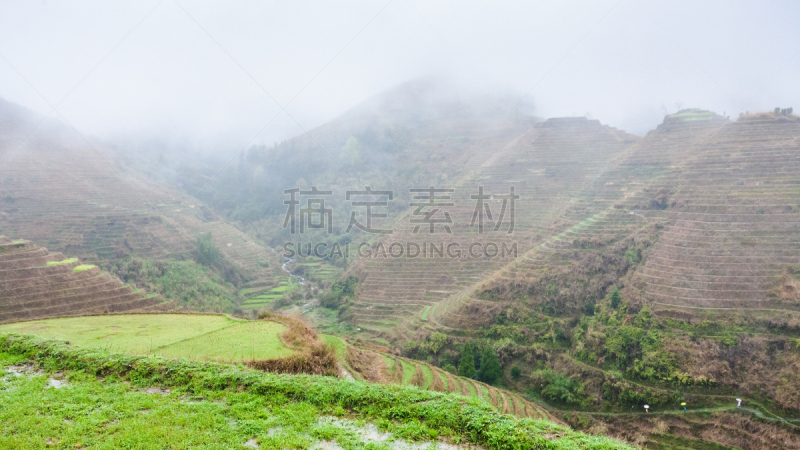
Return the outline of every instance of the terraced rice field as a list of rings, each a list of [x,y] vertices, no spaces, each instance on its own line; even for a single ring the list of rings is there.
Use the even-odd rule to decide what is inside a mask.
[[[85,315],[115,312],[169,311],[175,308],[174,304],[157,295],[151,295],[123,284],[120,280],[93,265],[83,264],[76,258],[65,258],[61,253],[53,253],[28,241],[10,239],[0,235],[0,323],[7,322],[74,315]]]
[[[254,288],[248,288],[240,290],[240,294],[249,297],[242,303],[242,308],[261,308],[278,299],[279,299],[292,292],[299,289],[299,286],[291,280],[285,281],[280,281],[277,286],[266,286]]]
[[[797,301],[769,295],[783,271],[800,263],[800,191],[796,190],[800,174],[799,144],[800,120],[781,118],[767,114],[745,117],[733,122],[708,112],[691,111],[669,117],[655,130],[615,154],[597,176],[584,172],[588,181],[563,190],[562,210],[554,216],[549,229],[530,230],[541,235],[527,251],[521,244],[519,258],[488,278],[514,283],[518,280],[533,279],[558,264],[569,264],[570,254],[592,252],[580,247],[579,242],[616,242],[649,223],[663,226],[653,250],[635,273],[635,284],[655,312],[682,319],[699,314],[717,314],[748,310],[767,316],[798,311]],[[416,295],[415,307],[422,326],[461,328],[474,324],[477,311],[492,307],[490,303],[471,298],[472,293],[447,286],[449,279],[442,277],[438,286],[456,292],[436,303],[432,289]],[[393,284],[392,298],[406,298],[423,283]],[[371,315],[385,315],[403,305],[381,306],[375,304],[371,305]],[[552,156],[540,155],[538,166],[558,168]],[[452,278],[466,284],[469,280],[454,270]],[[523,227],[517,237],[523,238],[526,232]],[[491,164],[501,163],[500,155]],[[574,145],[570,153],[580,152]]]
[[[557,224],[567,210],[572,212],[571,223],[576,224],[612,206],[612,199],[586,194],[597,178],[639,138],[586,118],[559,118],[536,124],[530,131],[508,137],[502,145],[488,145],[477,150],[468,163],[466,173],[451,184],[455,189],[451,199],[456,206],[446,208],[453,220],[452,235],[438,229],[435,235],[415,234],[407,218],[401,218],[389,242],[432,242],[457,243],[465,254],[471,244],[491,242],[499,246],[516,244],[519,257],[542,243],[546,238],[564,231],[567,223]],[[472,302],[468,295],[477,284],[514,260],[513,254],[505,257],[431,258],[374,258],[359,262],[360,271],[367,274],[354,303],[353,312],[358,325],[388,339],[404,340],[420,327],[435,329],[457,328],[473,324],[476,314],[462,311]],[[511,186],[520,197],[515,204],[514,234],[507,233],[510,223],[508,212],[498,232],[488,228],[482,234],[470,226],[476,203],[472,198],[480,185],[488,194],[508,194]],[[490,205],[497,219],[501,206],[499,200]]]
[[[312,257],[309,257],[297,264],[306,268],[306,277],[310,280],[321,284],[328,285],[338,280],[343,272],[342,268],[327,263],[323,260],[318,260]]]
[[[285,330],[285,326],[276,322],[239,320],[217,315],[164,314],[114,315],[51,319],[0,325],[0,333],[9,332],[35,335],[40,337],[65,340],[82,347],[102,348],[132,354],[154,354],[172,358],[224,362],[241,362],[257,359],[282,358],[290,355],[294,352],[282,344],[279,334]]]
[[[403,385],[416,385],[427,389],[457,394],[480,399],[492,405],[501,413],[537,419],[553,419],[549,412],[540,406],[525,399],[521,395],[474,380],[451,374],[439,368],[420,361],[380,353],[380,359],[385,367],[385,371],[392,383]],[[414,379],[417,372],[422,374],[421,381],[415,383]]]

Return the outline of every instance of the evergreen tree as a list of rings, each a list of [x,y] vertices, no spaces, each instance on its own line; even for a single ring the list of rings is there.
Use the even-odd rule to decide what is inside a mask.
[[[618,306],[620,302],[620,294],[618,289],[614,289],[614,290],[611,295],[611,304],[612,308],[616,309]]]
[[[498,356],[491,346],[486,346],[483,351],[481,361],[480,380],[491,385],[495,384],[500,378],[502,374]]]
[[[460,376],[463,376],[469,378],[475,378],[476,373],[473,350],[471,343],[466,343],[462,352],[460,360],[458,372]]]

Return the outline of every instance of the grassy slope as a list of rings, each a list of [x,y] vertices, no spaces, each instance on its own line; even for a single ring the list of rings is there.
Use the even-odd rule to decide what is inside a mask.
[[[253,437],[262,448],[308,448],[314,441],[333,440],[345,448],[368,448],[357,435],[323,418],[332,415],[358,420],[368,420],[399,438],[425,441],[445,437],[458,442],[475,442],[493,449],[518,448],[589,448],[610,449],[631,447],[607,438],[584,435],[546,421],[521,420],[498,414],[484,403],[411,387],[373,385],[324,377],[279,375],[259,372],[238,366],[170,360],[154,356],[129,356],[96,349],[77,349],[61,342],[4,334],[0,339],[0,366],[32,359],[48,371],[67,371],[68,386],[60,389],[46,388],[46,377],[5,378],[0,384],[0,412],[0,445],[12,448],[45,448],[49,439],[64,448],[116,448],[191,447],[240,448]],[[170,396],[146,395],[137,391],[148,386],[172,388]]]
[[[0,325],[0,333],[12,332],[68,341],[80,347],[105,349],[132,354],[153,354],[171,358],[184,358],[194,360],[225,362],[235,362],[286,357],[294,353],[280,342],[279,334],[285,330],[284,325],[268,321],[243,321],[219,315],[155,314],[133,315],[110,315],[41,320]],[[410,385],[418,366],[422,369],[425,379],[422,387],[430,388],[433,380],[431,370],[426,364],[403,360],[403,385]],[[346,370],[358,378],[358,373],[350,367],[345,358],[346,342],[340,338],[324,334],[321,340],[334,346],[339,360]],[[469,396],[476,397],[473,385],[467,385]]]
[[[115,315],[54,319],[0,325],[0,332],[12,332],[36,335],[40,337],[67,340],[79,346],[109,349],[132,354],[159,354],[167,357],[226,362],[237,362],[255,359],[268,359],[288,356],[293,353],[280,342],[279,334],[286,328],[281,324],[265,321],[249,322],[216,315],[199,315],[171,314],[149,315]]]
[[[239,362],[286,357],[294,353],[280,342],[279,334],[286,329],[283,325],[268,321],[242,321],[219,315],[153,314],[133,315],[111,315],[41,320],[1,325],[0,332],[12,332],[68,341],[80,347],[105,349],[132,354],[153,354],[171,358],[185,358],[193,360],[224,362]],[[418,366],[424,374],[423,388],[432,388],[433,378],[430,367],[422,363],[403,360],[403,385],[410,385]],[[349,366],[345,357],[346,342],[338,337],[323,335],[321,340],[334,346],[339,361],[347,371],[358,378],[358,373]],[[479,397],[471,384],[467,384],[467,396]],[[511,408],[510,412],[525,417],[524,408]],[[486,392],[481,392],[480,398],[486,399]]]

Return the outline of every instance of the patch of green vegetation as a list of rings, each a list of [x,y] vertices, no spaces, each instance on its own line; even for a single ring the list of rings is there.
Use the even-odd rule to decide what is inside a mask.
[[[464,348],[462,352],[458,369],[458,375],[468,378],[475,378],[477,372],[475,367],[473,350],[471,343],[467,342],[464,346]]]
[[[352,304],[358,285],[358,278],[354,276],[350,276],[345,279],[333,283],[328,291],[320,299],[320,305],[329,309],[334,309],[338,311],[338,316],[341,321],[350,318],[349,309]]]
[[[269,288],[257,287],[255,288],[248,288],[239,290],[239,295],[245,296],[254,293],[263,291]]]
[[[344,340],[338,337],[330,335],[320,335],[320,339],[327,344],[333,346],[340,361],[343,361],[345,358],[345,354],[347,345]]]
[[[284,298],[284,295],[274,294],[266,294],[264,295],[260,295],[256,297],[246,300],[242,305],[243,309],[245,307],[261,306],[269,304],[278,299]]]
[[[77,266],[73,268],[73,273],[76,273],[86,271],[97,267],[95,265],[87,264],[83,264]]]
[[[593,317],[583,317],[576,334],[582,347],[587,332],[590,328],[596,332],[602,330],[604,337],[602,346],[595,345],[594,341],[576,353],[577,358],[590,365],[595,365],[602,357],[612,367],[621,370],[630,377],[651,382],[668,382],[683,386],[700,385],[705,387],[715,385],[715,381],[701,376],[695,379],[679,371],[675,355],[663,351],[663,341],[665,333],[655,321],[653,314],[647,306],[642,307],[637,314],[630,316],[627,303],[623,303],[615,309],[601,307],[598,314]],[[612,306],[619,293],[615,290],[611,296]]]
[[[0,336],[0,366],[31,359],[48,371],[67,371],[68,386],[58,389],[48,389],[46,377],[18,377],[0,382],[0,403],[8,406],[0,410],[0,447],[23,448],[40,446],[50,437],[51,443],[65,448],[86,447],[113,448],[197,447],[202,446],[240,448],[248,441],[267,449],[307,448],[322,440],[333,441],[345,449],[371,448],[355,434],[336,426],[337,421],[327,416],[347,417],[357,421],[369,420],[380,429],[405,440],[418,441],[446,438],[456,443],[477,443],[492,449],[521,448],[530,449],[632,449],[628,445],[603,437],[585,435],[547,421],[515,418],[498,413],[485,402],[411,387],[378,385],[318,376],[298,376],[263,373],[240,366],[178,361],[152,356],[130,356],[93,349],[77,349],[63,343],[13,335]],[[153,386],[172,389],[168,396],[145,394],[137,391]]]
[[[434,380],[433,376],[435,376],[429,366],[425,365],[421,365],[421,368],[425,381],[424,387],[430,387],[432,384]]]
[[[331,287],[320,300],[321,306],[331,309],[335,309],[339,308],[354,297],[358,284],[358,278],[354,276],[347,277],[347,279],[334,283]]]
[[[198,311],[234,313],[238,307],[239,299],[236,288],[210,269],[194,261],[156,261],[133,258],[117,264],[112,268],[112,272],[124,282],[134,284],[147,292],[160,294],[166,298],[174,301],[183,307]]]
[[[478,378],[482,381],[490,385],[493,385],[497,383],[502,375],[502,371],[497,354],[491,346],[485,346],[482,352],[480,369],[478,372]]]
[[[430,305],[426,305],[422,313],[421,314],[420,319],[423,321],[427,321],[431,308],[431,306]]]
[[[242,307],[245,308],[260,308],[269,304],[269,302],[262,302],[258,301],[260,302],[247,302],[243,303]]]
[[[584,395],[585,387],[583,383],[576,379],[567,377],[557,372],[547,369],[534,374],[534,376],[538,382],[533,385],[541,386],[538,392],[542,397],[556,403],[587,406],[590,400]]]
[[[465,380],[462,380],[462,383],[466,386],[469,393],[469,396],[475,398],[479,398],[478,396],[478,392],[477,392],[473,383],[469,382]]]
[[[416,370],[416,366],[401,359],[400,362],[403,368],[403,374],[402,385],[410,385],[414,374]]]
[[[714,119],[714,114],[709,111],[697,109],[687,109],[674,114],[668,116],[669,118],[674,119],[678,119],[685,122],[694,121],[708,121]]]
[[[77,262],[78,262],[78,258],[70,258],[60,261],[51,261],[46,263],[47,268],[48,267],[61,265],[70,264]]]
[[[198,255],[202,263],[210,267],[219,263],[222,259],[222,255],[219,249],[213,242],[211,233],[206,233],[199,236],[196,240],[196,246]]]

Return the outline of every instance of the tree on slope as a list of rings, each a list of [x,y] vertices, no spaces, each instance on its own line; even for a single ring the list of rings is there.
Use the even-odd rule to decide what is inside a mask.
[[[502,373],[498,357],[492,347],[487,345],[484,349],[482,354],[480,371],[479,376],[480,381],[482,381],[493,386],[500,378]]]
[[[196,246],[199,257],[199,262],[208,266],[211,267],[221,261],[221,254],[217,246],[213,242],[211,232],[200,235],[196,240]]]
[[[466,343],[462,352],[458,369],[459,375],[469,378],[475,378],[476,374],[475,364],[473,351],[471,343]]]
[[[611,295],[611,304],[612,308],[616,309],[620,303],[621,297],[618,289],[615,288]]]

